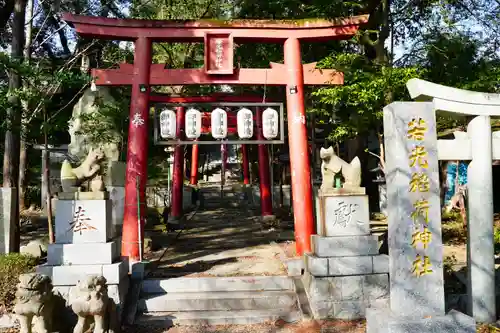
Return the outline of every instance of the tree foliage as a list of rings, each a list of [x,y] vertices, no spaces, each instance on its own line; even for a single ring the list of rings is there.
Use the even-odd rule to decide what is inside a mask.
[[[404,100],[409,98],[406,88],[406,83],[409,79],[422,76],[423,71],[415,67],[405,68],[393,68],[377,64],[373,64],[364,55],[340,53],[332,55],[322,60],[320,65],[325,68],[334,68],[343,72],[345,81],[349,84],[336,87],[326,87],[318,89],[312,93],[313,98],[317,98],[320,106],[313,110],[320,116],[321,121],[336,124],[329,138],[336,142],[362,135],[366,135],[375,130],[379,133],[382,128],[381,124],[383,107],[387,104],[387,94],[391,92],[393,100]]]

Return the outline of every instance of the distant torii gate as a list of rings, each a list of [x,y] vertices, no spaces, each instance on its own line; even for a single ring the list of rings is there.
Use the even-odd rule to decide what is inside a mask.
[[[149,100],[153,103],[194,103],[239,102],[243,103],[254,102],[262,102],[262,97],[255,95],[232,95],[220,93],[216,93],[209,96],[180,96],[158,95],[150,95]],[[272,185],[270,180],[269,159],[268,149],[264,145],[258,144],[259,181],[261,212],[262,216],[268,216],[273,214],[272,209]],[[179,170],[175,170],[173,176],[173,184],[171,208],[171,215],[177,217],[182,216],[183,198],[183,173]],[[190,184],[197,185],[198,171],[198,144],[192,146]],[[241,144],[243,180],[246,185],[250,184],[249,177],[249,166],[248,153],[246,144]],[[174,165],[184,165],[184,157],[182,147],[176,147],[174,151]],[[256,120],[257,128],[256,138],[263,141],[262,128]],[[237,131],[237,128],[233,126],[228,128],[228,133],[233,133]],[[202,126],[202,133],[209,133],[209,128]],[[227,115],[235,120],[236,115]],[[221,154],[222,163],[224,163],[223,157]],[[258,113],[255,118],[260,117]]]
[[[125,191],[125,205],[122,242],[122,257],[128,257],[130,262],[136,262],[140,257],[138,219],[144,224],[144,216],[138,216],[136,180],[140,178],[139,197],[141,205],[145,205],[145,190],[147,178],[147,152],[150,85],[200,85],[207,84],[262,85],[285,85],[287,93],[288,135],[289,139],[293,202],[297,255],[310,251],[310,235],[314,232],[313,198],[307,142],[306,118],[304,103],[304,85],[343,84],[343,74],[332,70],[315,70],[315,64],[301,64],[300,41],[321,41],[350,38],[357,32],[360,26],[368,21],[368,15],[332,20],[317,19],[294,21],[240,20],[221,22],[210,20],[186,21],[161,21],[78,16],[66,13],[63,20],[73,25],[82,37],[134,41],[134,64],[123,64],[117,69],[93,69],[96,85],[132,85]],[[164,64],[151,64],[152,42],[205,42],[205,67],[197,69],[165,69]],[[271,69],[234,68],[234,43],[284,43],[284,64],[271,63]],[[144,206],[140,211],[141,215],[146,211]]]

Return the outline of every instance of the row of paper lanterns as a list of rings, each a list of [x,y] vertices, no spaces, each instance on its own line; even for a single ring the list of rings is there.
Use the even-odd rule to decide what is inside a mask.
[[[273,139],[277,137],[279,133],[279,115],[277,111],[271,108],[266,108],[262,114],[262,127],[264,139]],[[216,139],[223,139],[227,137],[228,129],[227,112],[221,108],[217,108],[211,112],[211,122],[212,136]],[[254,120],[252,111],[246,108],[242,108],[237,113],[237,130],[238,136],[242,139],[249,139],[253,137]],[[165,139],[176,139],[177,125],[176,115],[173,110],[167,109],[160,112],[160,136]],[[196,139],[200,137],[201,133],[201,111],[191,108],[186,111],[185,118],[185,136],[189,139]]]

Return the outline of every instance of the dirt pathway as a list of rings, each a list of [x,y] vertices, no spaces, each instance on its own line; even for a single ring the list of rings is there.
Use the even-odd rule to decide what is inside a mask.
[[[273,227],[263,227],[253,211],[242,208],[225,208],[212,210],[198,211],[185,225],[185,229],[179,232],[171,232],[154,236],[156,241],[163,246],[160,250],[148,254],[146,259],[156,261],[161,257],[158,267],[151,275],[157,277],[184,276],[233,276],[256,275],[286,275],[286,271],[280,259],[281,249],[277,243],[284,240],[284,235],[291,235],[283,229],[279,230]]]

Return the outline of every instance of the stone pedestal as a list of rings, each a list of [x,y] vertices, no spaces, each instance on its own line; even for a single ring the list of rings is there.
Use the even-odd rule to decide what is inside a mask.
[[[364,189],[349,191],[340,189],[327,192],[319,191],[316,202],[316,213],[318,218],[317,235],[312,235],[312,254],[304,255],[305,265],[304,285],[309,299],[312,312],[316,319],[336,319],[351,320],[365,317],[366,309],[373,306],[389,307],[389,260],[388,256],[379,254],[378,237],[371,234],[369,224],[368,197],[364,194]]]
[[[128,287],[128,263],[120,261],[120,248],[121,242],[120,237],[115,237],[112,221],[112,201],[106,191],[99,193],[62,193],[57,201],[57,212],[55,220],[55,243],[48,246],[47,263],[37,267],[37,272],[49,276],[52,280],[55,290],[59,291],[66,301],[70,302],[72,291],[79,280],[89,275],[100,275],[106,278],[110,297],[114,300],[119,308],[125,298]]]

